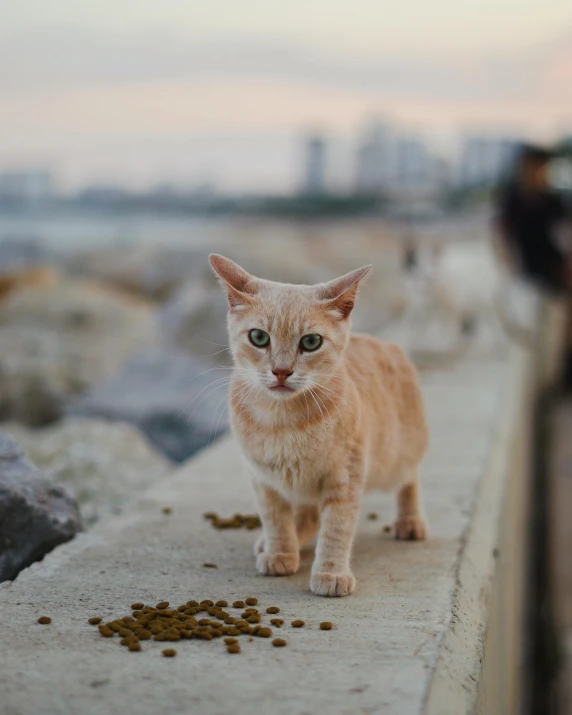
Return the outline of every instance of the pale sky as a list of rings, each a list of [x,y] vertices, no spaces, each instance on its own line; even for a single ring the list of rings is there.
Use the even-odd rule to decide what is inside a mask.
[[[300,139],[304,131],[315,128],[328,134],[344,168],[349,170],[357,132],[368,115],[387,116],[408,129],[438,135],[446,144],[462,131],[497,131],[547,137],[572,130],[572,3],[568,0],[399,0],[288,0],[131,0],[0,0],[0,165],[51,164],[67,189],[95,181],[118,181],[141,187],[170,178],[187,185],[209,177],[228,190],[287,189],[296,185],[300,170]]]

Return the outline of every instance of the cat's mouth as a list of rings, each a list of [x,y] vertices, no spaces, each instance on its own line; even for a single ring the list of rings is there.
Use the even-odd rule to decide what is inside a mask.
[[[276,384],[278,385],[274,385],[269,388],[270,390],[275,392],[290,393],[295,391],[295,389],[287,385],[286,385]]]

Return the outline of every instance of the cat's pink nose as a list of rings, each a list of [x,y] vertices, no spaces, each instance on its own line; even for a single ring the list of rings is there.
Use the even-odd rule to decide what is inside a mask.
[[[293,370],[289,368],[277,367],[272,370],[272,372],[276,377],[278,381],[278,384],[285,384],[287,378],[293,374]]]

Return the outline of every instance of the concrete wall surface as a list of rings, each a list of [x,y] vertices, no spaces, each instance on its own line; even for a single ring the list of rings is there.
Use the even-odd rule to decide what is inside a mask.
[[[192,460],[160,485],[140,495],[130,513],[111,518],[59,548],[0,589],[0,715],[228,714],[273,713],[277,715],[379,713],[390,715],[462,715],[476,712],[512,714],[518,707],[520,631],[524,553],[515,540],[525,529],[529,411],[534,392],[534,356],[515,347],[493,360],[466,356],[461,363],[423,376],[433,441],[422,471],[427,515],[431,526],[429,541],[417,543],[398,543],[381,529],[394,518],[393,498],[376,494],[366,496],[352,559],[359,586],[353,596],[343,599],[321,599],[308,591],[312,552],[303,553],[301,572],[287,579],[256,575],[251,547],[258,532],[243,530],[216,531],[201,515],[212,510],[224,516],[255,511],[236,443],[229,437]],[[221,641],[176,643],[177,658],[162,658],[162,643],[145,641],[142,653],[130,653],[114,639],[102,638],[86,619],[97,614],[108,620],[128,614],[132,601],[154,604],[163,599],[179,604],[191,599],[241,599],[256,596],[263,608],[277,604],[287,624],[275,633],[289,641],[286,648],[273,648],[269,640],[243,638],[241,655],[229,655]],[[294,617],[306,621],[304,629],[293,629],[289,624]],[[327,620],[336,624],[331,631],[320,631],[319,622]],[[49,627],[36,624],[42,614],[53,618]],[[171,516],[161,512],[164,506],[173,507]],[[380,515],[378,520],[367,519],[372,511]]]

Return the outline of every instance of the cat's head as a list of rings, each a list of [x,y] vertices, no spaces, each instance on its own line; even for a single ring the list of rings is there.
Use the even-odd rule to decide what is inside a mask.
[[[229,305],[228,324],[231,350],[236,365],[248,381],[278,399],[288,399],[314,386],[319,386],[331,375],[347,346],[350,332],[350,317],[355,301],[359,283],[372,267],[366,266],[327,283],[312,286],[284,284],[256,278],[228,259],[212,253],[210,262],[228,296]]]

